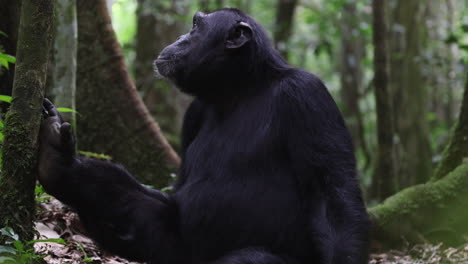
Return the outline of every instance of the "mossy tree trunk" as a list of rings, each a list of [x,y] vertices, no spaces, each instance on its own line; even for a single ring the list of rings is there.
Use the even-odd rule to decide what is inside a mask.
[[[438,243],[443,242],[447,245],[455,246],[468,242],[468,163],[463,161],[468,155],[468,77],[459,118],[449,144],[437,171],[432,180],[428,183],[414,186],[399,192],[386,200],[381,204],[370,209],[369,211],[374,224],[374,246],[380,248],[390,248],[400,246],[404,243],[418,243],[431,242]]]
[[[75,109],[76,73],[77,32],[76,5],[76,0],[69,0],[65,1],[56,1],[56,15],[54,47],[53,46],[54,56],[54,61],[52,79],[52,92],[54,99],[54,104],[58,107],[63,107]],[[61,114],[64,120],[73,124],[75,123],[75,112],[66,112]]]
[[[411,187],[399,192],[386,200],[381,204],[370,209],[369,212],[374,225],[373,232],[373,245],[375,249],[395,248],[400,247],[406,243],[414,244],[427,242],[438,243],[442,242],[448,246],[457,246],[467,242],[468,230],[468,164],[463,164],[440,180]]]
[[[142,182],[159,187],[167,186],[170,174],[175,171],[180,162],[178,157],[161,133],[158,125],[153,119],[139,96],[126,68],[121,50],[112,27],[105,0],[92,1],[78,0],[77,5],[78,31],[77,82],[76,105],[80,116],[77,121],[78,139],[78,145],[81,150],[107,154],[111,156],[114,161],[122,164]]]
[[[426,80],[423,74],[423,54],[426,49],[427,35],[427,27],[425,23],[427,7],[431,0],[422,1],[397,0],[392,3],[390,28],[390,84],[391,96],[393,100],[394,124],[397,137],[396,149],[399,167],[397,173],[399,190],[417,184],[426,182],[432,174],[432,153],[429,138],[429,130],[427,118],[428,89]]]
[[[339,68],[340,74],[340,82],[341,86],[340,91],[342,104],[342,111],[349,129],[352,135],[355,151],[363,154],[365,162],[363,170],[367,169],[370,162],[371,155],[366,141],[362,113],[359,104],[362,91],[363,78],[362,63],[362,59],[365,55],[365,40],[362,39],[362,36],[355,34],[359,29],[359,24],[362,20],[362,16],[357,7],[357,2],[348,1],[343,4],[343,9],[340,21],[340,32],[341,44]]]
[[[374,68],[375,72],[374,81],[377,118],[377,156],[375,159],[375,168],[369,195],[370,200],[381,201],[396,192],[396,175],[393,138],[394,134],[392,103],[389,88],[389,74],[387,50],[387,22],[386,24],[387,14],[385,0],[373,0],[373,21],[374,33],[373,37],[374,45]]]
[[[443,154],[434,176],[434,179],[439,179],[443,177],[448,173],[457,167],[464,159],[468,157],[468,70],[465,89],[461,108],[458,121],[455,125],[454,130],[449,143]]]
[[[284,58],[287,59],[288,57],[289,41],[292,34],[293,26],[293,19],[298,0],[277,0],[276,9],[276,16],[275,27],[273,35],[274,42],[276,47]]]
[[[42,104],[48,57],[51,40],[51,28],[54,13],[53,0],[22,0],[22,6],[17,51],[17,62],[12,95],[13,100],[5,121],[5,140],[3,148],[3,168],[0,180],[0,227],[10,226],[20,235],[21,240],[29,240],[33,238],[34,230],[33,222],[35,213],[34,192],[36,173],[38,139],[41,117]]]

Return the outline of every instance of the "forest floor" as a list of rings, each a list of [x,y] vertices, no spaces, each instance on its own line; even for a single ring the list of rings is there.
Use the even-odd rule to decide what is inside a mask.
[[[42,239],[55,238],[63,238],[68,243],[65,245],[46,242],[36,243],[35,247],[37,254],[44,255],[44,260],[49,264],[79,264],[83,263],[102,264],[137,264],[99,250],[97,246],[85,235],[86,233],[79,220],[77,215],[57,200],[52,197],[48,197],[45,201],[39,204],[39,216],[36,225]],[[371,258],[368,264],[468,264],[468,244],[458,248],[446,248],[441,245],[419,245],[403,250],[396,250],[380,253],[371,254]]]
[[[79,264],[83,263],[102,264],[138,264],[135,262],[130,262],[122,258],[107,253],[100,250],[93,241],[86,236],[86,232],[79,219],[78,215],[53,197],[49,197],[43,202],[38,205],[38,215],[36,227],[40,235],[40,239],[52,239],[60,238],[66,241],[66,246],[58,243],[42,242],[36,243],[34,245],[37,255],[43,255],[46,263],[51,264]]]

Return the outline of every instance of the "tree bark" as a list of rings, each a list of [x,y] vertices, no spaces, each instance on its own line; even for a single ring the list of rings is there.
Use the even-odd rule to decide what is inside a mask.
[[[276,18],[274,34],[273,34],[275,46],[280,52],[282,56],[286,59],[288,58],[288,50],[289,46],[288,44],[292,33],[294,12],[297,5],[297,0],[277,0],[276,11]]]
[[[458,246],[465,243],[468,235],[468,209],[468,164],[463,164],[440,180],[411,187],[399,192],[386,200],[381,204],[369,209],[369,213],[374,224],[373,231],[373,246],[376,250],[380,250],[400,247],[405,244],[436,243],[444,243],[445,246]]]
[[[210,0],[200,0],[198,1],[199,11],[205,12],[209,12],[211,11],[210,8]]]
[[[77,41],[76,0],[69,0],[67,1],[58,1],[56,5],[56,29],[54,43],[54,61],[52,79],[53,77],[52,88],[52,92],[54,96],[54,103],[59,107],[64,107],[74,109],[76,109],[75,99],[76,85],[76,63]],[[75,124],[75,112],[66,112],[61,115],[69,123]]]
[[[163,132],[167,135],[169,139],[178,139],[185,111],[191,101],[189,96],[181,93],[177,88],[166,80],[156,80],[153,68],[153,61],[164,47],[175,41],[178,36],[184,31],[185,25],[182,21],[187,11],[185,0],[179,0],[171,1],[171,5],[164,5],[160,1],[146,0],[138,0],[137,17],[137,21],[135,71],[136,86],[138,91],[143,95],[143,100],[153,116],[158,118],[158,122]],[[172,146],[177,146],[177,140],[171,140]]]
[[[343,5],[342,17],[340,23],[341,35],[341,58],[340,69],[341,96],[343,104],[342,111],[349,129],[352,135],[355,151],[361,150],[366,161],[364,167],[367,168],[370,161],[370,153],[365,138],[363,120],[359,105],[363,76],[361,62],[364,55],[364,50],[365,44],[358,32],[360,21],[356,6],[356,2],[348,2]]]
[[[468,163],[462,161],[468,156],[468,75],[459,119],[448,146],[438,169],[432,180],[428,183],[408,188],[394,195],[381,204],[368,210],[374,223],[374,246],[381,248],[393,248],[404,243],[422,243],[431,242],[438,243],[442,242],[448,246],[457,246],[465,242],[468,235],[468,210]]]
[[[422,73],[422,55],[425,48],[426,33],[425,18],[428,1],[419,1],[397,0],[393,13],[393,20],[391,26],[390,65],[390,76],[393,105],[395,129],[398,141],[397,148],[398,159],[400,166],[397,172],[399,176],[398,185],[400,189],[420,183],[426,182],[432,173],[432,159],[431,148],[428,137],[427,106],[427,93],[425,80]]]
[[[41,119],[42,104],[48,57],[51,41],[51,29],[54,11],[53,0],[22,0],[22,6],[17,51],[17,59],[16,72],[14,77],[13,98],[5,123],[5,140],[3,148],[3,169],[0,180],[0,227],[10,226],[18,233],[23,241],[32,240],[34,233],[34,227],[33,222],[35,214],[34,189],[35,185],[38,143],[38,136]]]
[[[447,40],[456,29],[456,24],[457,20],[455,11],[457,7],[455,0],[447,0],[443,1],[427,1],[427,7],[425,23],[428,39],[426,42],[427,47],[425,51],[426,55],[422,64],[424,72],[424,76],[427,81],[426,89],[429,95],[429,110],[431,117],[429,120],[430,132],[441,128],[441,126],[448,127],[452,127],[457,117],[456,114],[460,100],[456,100],[454,93],[463,90],[463,76],[459,69],[458,61],[460,57],[457,43],[447,43]],[[443,151],[448,142],[449,134],[442,134],[441,136],[433,139],[432,141],[438,143],[434,146],[433,153],[439,153]]]
[[[206,13],[214,11],[221,8],[225,7],[225,1],[223,0],[199,0],[198,2],[198,6],[199,10],[196,11],[201,11]],[[238,8],[239,6],[238,5],[239,1],[238,0],[234,2],[233,7],[234,7]]]
[[[464,93],[463,100],[458,120],[454,127],[453,134],[450,139],[450,141],[442,156],[442,158],[438,166],[433,179],[439,179],[443,177],[448,173],[455,169],[458,165],[462,163],[463,159],[468,158],[468,70]]]
[[[394,145],[393,141],[394,133],[393,120],[392,103],[388,85],[389,78],[387,48],[387,38],[386,7],[385,0],[373,0],[373,23],[374,59],[374,67],[375,73],[374,80],[377,120],[377,156],[375,160],[375,167],[370,194],[370,198],[374,200],[380,201],[396,192],[396,174],[394,154]]]
[[[80,150],[109,154],[116,162],[121,163],[142,182],[160,188],[168,185],[170,174],[174,172],[180,163],[179,158],[163,136],[157,124],[152,118],[137,92],[125,67],[122,52],[113,31],[105,0],[92,1],[78,0],[77,5],[78,29],[78,43],[77,102],[77,111],[81,114],[77,124]]]

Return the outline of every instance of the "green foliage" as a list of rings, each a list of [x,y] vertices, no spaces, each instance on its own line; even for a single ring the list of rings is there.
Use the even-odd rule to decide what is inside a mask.
[[[12,99],[12,97],[10,96],[4,95],[0,95],[0,101],[4,102],[11,103]]]
[[[50,242],[62,244],[67,244],[63,239],[43,239],[33,240],[26,242],[22,242],[19,237],[14,231],[11,227],[6,227],[1,229],[0,230],[0,235],[5,238],[5,243],[2,245],[0,245],[0,264],[30,264],[34,262],[43,258],[41,255],[37,255],[34,251],[33,244],[39,242]]]
[[[50,195],[46,193],[42,185],[36,185],[35,188],[35,200],[38,202],[43,202],[41,203],[48,202],[51,197]]]
[[[13,56],[6,54],[2,52],[0,52],[0,66],[2,66],[6,68],[7,69],[9,69],[9,63],[13,63],[12,64],[16,63],[16,58]]]
[[[62,113],[71,113],[69,112],[79,114],[76,110],[69,108],[61,107],[57,107],[57,110]]]
[[[136,1],[120,0],[116,0],[112,7],[112,22],[114,29],[116,32],[119,43],[124,45],[130,43],[134,41],[133,37],[135,36],[136,28],[136,8],[137,6]]]
[[[100,153],[89,152],[85,151],[79,151],[79,154],[85,157],[98,159],[107,160],[112,160],[112,158],[111,156]]]
[[[112,13],[112,24],[114,29],[116,33],[117,38],[122,47],[123,52],[125,56],[125,60],[127,65],[131,66],[135,56],[134,43],[136,32],[136,9],[137,5],[136,1],[132,0],[116,0],[112,6],[111,15]]]
[[[9,66],[10,62],[12,64],[16,63],[16,59],[14,56],[4,53],[4,50],[2,45],[0,43],[0,77],[2,74],[2,68],[7,68],[5,69],[9,70]],[[8,37],[8,35],[2,31],[0,31],[0,36]],[[5,101],[1,98],[0,96],[0,101]],[[3,133],[2,136],[1,141],[3,141]],[[1,164],[1,159],[0,162]]]
[[[2,154],[3,154],[1,150],[4,139],[4,132],[3,134],[4,128],[4,123],[3,118],[0,118],[0,171],[1,173],[2,159]],[[0,95],[0,102],[2,102],[11,103],[12,99],[11,96],[4,95]]]
[[[80,243],[76,242],[75,241],[75,246],[76,244],[77,248],[81,250],[83,254],[83,261],[90,263],[94,261],[93,260],[87,256],[87,254],[84,249],[82,245]]]

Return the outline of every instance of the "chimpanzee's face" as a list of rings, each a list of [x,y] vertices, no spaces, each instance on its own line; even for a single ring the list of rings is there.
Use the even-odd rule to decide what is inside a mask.
[[[155,62],[155,66],[157,73],[169,79],[182,89],[188,92],[187,83],[194,80],[201,81],[208,78],[212,79],[229,65],[230,55],[234,51],[239,49],[249,42],[252,36],[252,28],[248,23],[243,21],[242,17],[235,13],[227,10],[222,10],[207,14],[198,11],[193,18],[193,26],[190,32],[181,36],[173,43],[165,48],[160,54]]]

